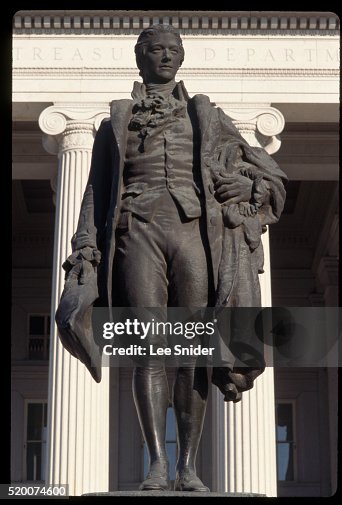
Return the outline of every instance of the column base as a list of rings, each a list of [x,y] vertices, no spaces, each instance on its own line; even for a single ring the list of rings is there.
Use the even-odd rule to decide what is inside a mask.
[[[219,492],[197,492],[175,491],[144,491],[135,490],[131,491],[119,491],[91,493],[86,493],[81,496],[97,496],[120,497],[125,497],[123,496],[132,497],[157,497],[161,498],[170,496],[171,497],[178,497],[182,496],[191,497],[206,497],[210,498],[215,497],[235,498],[252,497],[266,497],[266,495],[254,493],[241,493]]]

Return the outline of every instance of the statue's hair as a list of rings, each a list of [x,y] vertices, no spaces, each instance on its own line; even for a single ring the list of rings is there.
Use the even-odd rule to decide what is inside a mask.
[[[182,44],[182,40],[179,33],[172,25],[160,24],[156,24],[150,26],[142,31],[139,36],[137,42],[135,46],[136,62],[138,67],[140,71],[140,75],[142,75],[143,60],[145,53],[145,48],[151,37],[158,35],[160,33],[170,33],[174,35],[177,40],[179,46],[182,54],[182,56],[180,64],[182,64],[184,60],[184,49]]]

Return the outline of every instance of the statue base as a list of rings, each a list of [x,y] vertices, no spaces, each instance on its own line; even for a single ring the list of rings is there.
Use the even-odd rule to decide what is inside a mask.
[[[182,496],[191,497],[205,497],[210,498],[214,497],[237,498],[244,497],[248,498],[253,497],[266,497],[266,495],[254,493],[240,493],[218,492],[197,492],[175,491],[145,491],[134,490],[130,491],[122,491],[102,492],[88,493],[81,495],[84,496],[125,497],[157,497],[161,498],[166,497],[178,497]]]

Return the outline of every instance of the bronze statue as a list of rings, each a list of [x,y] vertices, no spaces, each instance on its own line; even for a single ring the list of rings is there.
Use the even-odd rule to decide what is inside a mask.
[[[262,270],[263,258],[260,236],[266,225],[278,221],[284,204],[286,176],[263,149],[250,147],[222,110],[211,104],[207,96],[199,95],[190,98],[182,81],[176,83],[175,76],[184,59],[184,51],[179,34],[169,25],[154,25],[142,31],[135,46],[136,60],[143,82],[135,82],[131,99],[116,100],[111,103],[111,118],[103,121],[95,139],[90,175],[84,196],[77,230],[72,240],[73,253],[64,264],[68,276],[57,319],[63,343],[77,357],[85,362],[96,380],[100,380],[100,366],[94,366],[95,351],[91,350],[91,321],[80,308],[79,300],[88,297],[83,305],[87,307],[96,299],[96,304],[104,306],[139,307],[201,307],[260,306],[260,293],[258,275]],[[209,491],[196,474],[195,461],[202,430],[208,392],[207,369],[196,365],[178,368],[173,391],[173,404],[177,423],[178,445],[175,490],[192,491]],[[169,490],[168,464],[165,446],[166,413],[169,403],[168,383],[163,363],[135,367],[133,374],[133,393],[138,415],[150,457],[150,470],[140,490]],[[240,401],[242,392],[253,387],[253,380],[263,371],[263,365],[250,360],[246,369],[234,368],[234,362],[213,369],[212,382],[220,388],[226,401]],[[68,296],[75,301],[71,313],[78,313],[78,319],[69,325],[61,323],[67,311]],[[151,343],[163,345],[155,336]],[[82,331],[87,334],[82,345]]]

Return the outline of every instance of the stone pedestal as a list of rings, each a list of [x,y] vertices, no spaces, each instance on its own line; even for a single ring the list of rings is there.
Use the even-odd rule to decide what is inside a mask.
[[[176,499],[179,497],[198,498],[214,498],[218,497],[225,498],[256,498],[266,496],[261,494],[249,493],[230,493],[208,492],[196,492],[174,491],[118,491],[103,493],[87,493],[83,496],[89,496],[94,497],[98,496],[103,497],[107,497],[120,498],[124,497],[145,498],[149,498],[153,497],[161,499],[165,497],[172,497]]]

